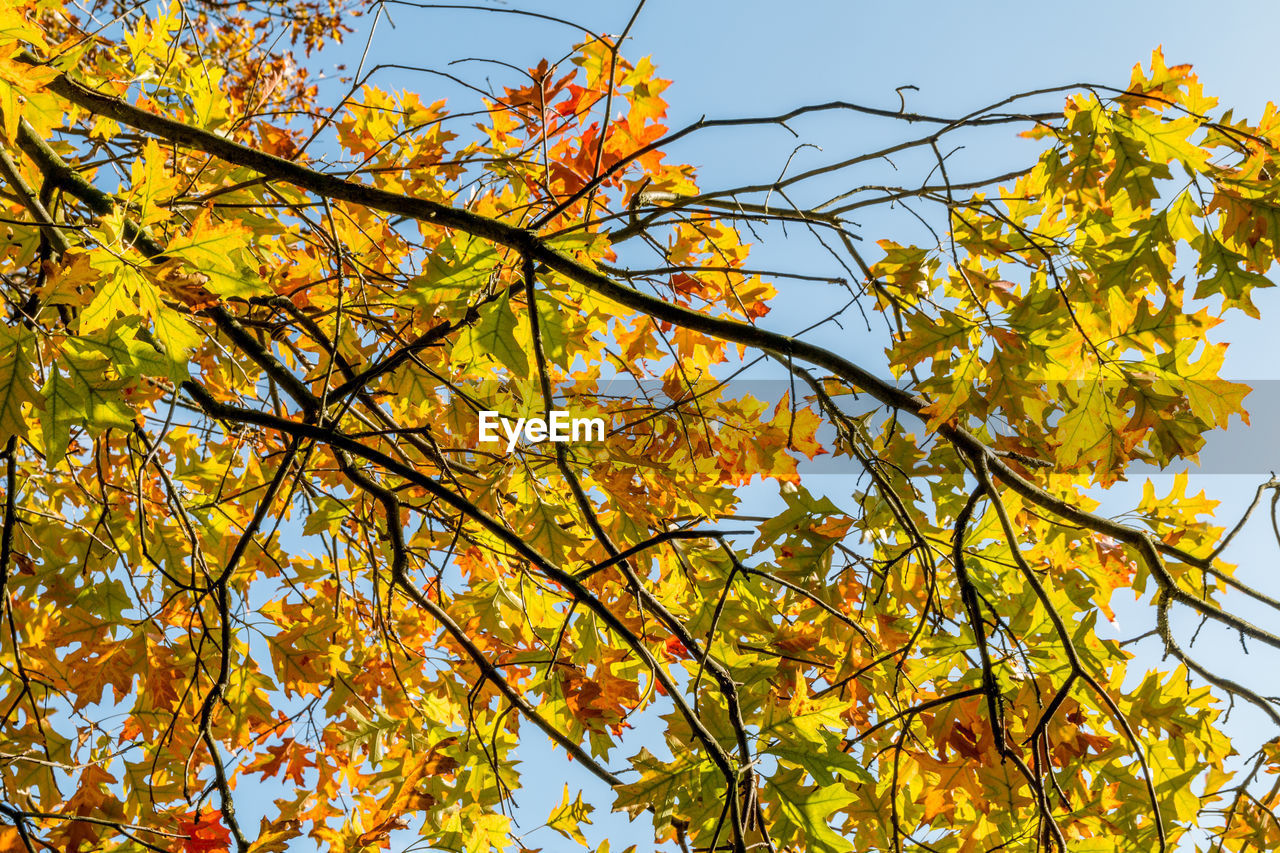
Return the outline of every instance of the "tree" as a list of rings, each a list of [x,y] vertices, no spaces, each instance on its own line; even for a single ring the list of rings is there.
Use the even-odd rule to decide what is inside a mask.
[[[52,0],[17,0],[0,12],[5,324],[0,329],[0,438],[4,479],[0,718],[5,850],[381,850],[405,827],[445,850],[526,849],[552,830],[582,845],[592,810],[648,815],[660,839],[688,850],[878,851],[1275,849],[1277,740],[1238,762],[1222,720],[1226,701],[1249,703],[1280,724],[1277,702],[1189,654],[1170,617],[1189,615],[1257,645],[1280,647],[1280,638],[1240,607],[1280,608],[1222,558],[1247,516],[1226,533],[1204,494],[1147,492],[1124,521],[1097,515],[1095,495],[1141,464],[1194,459],[1207,433],[1244,416],[1247,387],[1218,378],[1226,345],[1210,335],[1226,313],[1259,314],[1251,299],[1280,251],[1280,129],[1273,106],[1254,124],[1217,109],[1186,65],[1137,67],[1129,84],[1021,93],[954,118],[842,102],[666,129],[662,81],[649,60],[628,61],[617,38],[579,32],[573,53],[460,105],[381,89],[361,67],[346,94],[326,102],[301,63],[345,32],[350,9],[313,3],[90,4],[92,17]],[[697,133],[791,124],[825,110],[896,125],[899,141],[748,186],[708,189],[665,151]],[[848,273],[825,281],[849,304],[799,336],[770,326],[789,274],[752,267],[744,230],[811,241]],[[507,805],[523,781],[512,750],[544,735],[567,760],[535,776],[588,772],[527,842]],[[1041,154],[1003,174],[952,180],[948,147],[965,133],[1023,133]],[[606,421],[603,440],[480,442],[480,414],[550,419],[556,410]],[[937,242],[864,244],[852,212],[905,203],[926,212]],[[1154,639],[1138,659],[1096,628],[1118,590],[1141,597]],[[815,338],[832,320],[864,318],[886,346],[891,378]],[[931,162],[917,183],[828,190],[850,165],[919,154]],[[813,495],[796,466],[819,456],[861,467],[853,496]],[[790,377],[778,401],[737,394],[724,378],[762,362]],[[784,510],[764,519],[743,518],[743,489],[757,476],[780,483]],[[279,794],[258,824],[243,818],[246,779]],[[660,720],[660,742],[635,736],[638,720]]]

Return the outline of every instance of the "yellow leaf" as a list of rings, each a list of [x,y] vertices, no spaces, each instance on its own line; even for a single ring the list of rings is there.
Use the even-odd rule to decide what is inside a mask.
[[[201,336],[181,313],[165,304],[160,291],[146,277],[138,275],[136,281],[139,307],[152,322],[155,337],[166,353],[175,359],[181,359],[200,344]]]
[[[587,841],[581,830],[581,824],[592,824],[589,815],[593,808],[583,802],[581,790],[573,801],[569,800],[568,786],[566,782],[561,802],[552,812],[547,822],[548,826],[570,839],[575,841],[584,846],[589,846]]]
[[[207,288],[220,296],[246,298],[264,293],[267,289],[256,272],[256,265],[248,251],[252,238],[250,231],[238,223],[227,221],[215,222],[209,212],[203,212],[187,233],[172,240],[166,248],[166,254],[181,258],[194,268],[208,277]]]
[[[33,334],[26,329],[3,326],[0,330],[0,444],[15,435],[22,436],[27,434],[27,426],[22,410],[22,403],[41,404],[31,381],[31,358],[30,353],[34,346]]]
[[[93,265],[103,273],[99,279],[92,299],[79,315],[81,334],[88,335],[107,327],[121,315],[130,316],[137,314],[138,310],[131,296],[136,289],[136,282],[144,279],[130,265],[111,256],[94,258]]]
[[[177,188],[177,176],[170,175],[165,167],[165,154],[154,139],[148,139],[140,158],[132,162],[130,169],[131,185],[129,195],[131,215],[143,228],[168,219],[172,216],[169,211],[156,205],[157,198],[176,195]]]

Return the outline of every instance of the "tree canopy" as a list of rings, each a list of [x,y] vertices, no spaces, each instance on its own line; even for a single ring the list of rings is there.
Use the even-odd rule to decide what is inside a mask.
[[[991,94],[990,105],[928,116],[901,102],[802,104],[786,115],[712,117],[673,129],[653,59],[627,56],[625,35],[567,29],[569,53],[526,70],[507,64],[467,100],[391,88],[366,64],[324,95],[306,63],[351,30],[342,3],[14,0],[0,9],[0,462],[4,497],[0,565],[0,848],[21,851],[372,851],[408,845],[470,853],[585,846],[592,813],[644,817],[606,845],[665,849],[750,851],[1276,850],[1280,739],[1235,743],[1222,718],[1232,702],[1280,723],[1280,701],[1197,657],[1178,627],[1190,617],[1255,646],[1280,647],[1273,596],[1246,584],[1223,553],[1246,519],[1224,521],[1183,476],[1115,519],[1097,513],[1098,495],[1143,465],[1195,460],[1208,433],[1246,419],[1247,386],[1222,379],[1224,315],[1259,316],[1252,298],[1280,254],[1280,112],[1247,121],[1206,96],[1191,69],[1155,55],[1119,84]],[[893,142],[762,166],[751,185],[709,186],[674,152],[690,136],[787,130],[820,112],[878,124]],[[602,440],[480,442],[480,414],[549,419],[556,410],[605,421]],[[1038,153],[990,174],[957,173],[952,144],[973,133],[1021,135]],[[833,272],[761,269],[750,254],[769,241],[803,241]],[[1147,640],[1129,648],[1098,628],[1116,594],[1139,601]],[[854,217],[904,205],[923,223],[917,234],[869,233]],[[512,811],[523,787],[565,787],[542,827]],[[924,165],[897,185],[859,184],[858,167],[890,158]],[[743,392],[731,378],[764,365],[785,378],[774,400]],[[853,471],[839,495],[822,493],[801,473],[817,461]],[[888,367],[860,362],[828,329],[879,339]],[[839,309],[784,328],[814,287],[839,295]],[[749,488],[776,481],[782,511],[756,516]],[[550,763],[520,763],[517,747],[543,739],[554,744]],[[1258,485],[1252,507],[1280,497],[1273,479]]]

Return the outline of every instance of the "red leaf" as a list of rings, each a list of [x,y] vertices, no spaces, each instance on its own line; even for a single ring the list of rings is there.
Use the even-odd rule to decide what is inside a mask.
[[[183,853],[222,853],[230,848],[230,832],[215,819],[205,818],[195,815],[194,820],[183,819],[179,825],[179,832],[190,837],[184,840],[182,849]]]

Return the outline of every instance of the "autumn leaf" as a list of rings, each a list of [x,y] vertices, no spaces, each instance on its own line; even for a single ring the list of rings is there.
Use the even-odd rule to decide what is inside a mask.
[[[779,774],[771,784],[771,792],[776,798],[777,806],[780,813],[783,837],[803,839],[811,849],[827,851],[845,851],[853,849],[853,844],[830,828],[829,822],[833,813],[853,799],[840,784],[806,790],[802,783],[796,770]]]
[[[972,61],[954,66],[965,104],[917,105],[917,92],[809,105],[803,79],[769,120],[693,104],[712,118],[675,126],[661,56],[631,56],[634,40],[591,10],[571,32],[525,10],[398,9],[395,25],[438,59],[425,76],[356,0],[140,5],[14,0],[0,10],[4,323],[0,335],[0,576],[6,625],[0,727],[6,800],[26,816],[0,831],[0,847],[131,853],[149,844],[177,851],[371,851],[404,845],[469,853],[522,850],[558,837],[606,853],[632,843],[638,819],[662,849],[760,851],[1178,850],[1210,837],[1223,853],[1278,849],[1276,773],[1266,666],[1234,667],[1219,640],[1236,636],[1255,654],[1277,649],[1275,591],[1251,537],[1277,487],[1263,470],[1235,504],[1257,507],[1244,521],[1187,473],[1213,441],[1234,442],[1251,415],[1228,348],[1264,313],[1280,250],[1280,108],[1250,116],[1217,107],[1189,66],[1156,53],[1130,73],[1046,91],[1047,57],[1017,70],[1030,94],[978,90]],[[480,441],[481,417],[554,418],[559,411],[605,422],[584,439]],[[344,42],[367,46],[364,78],[345,86],[325,70]],[[1249,703],[1263,722],[1246,733],[1223,712]],[[543,814],[528,809],[556,787],[563,796]],[[1150,464],[1181,472],[1157,488]],[[781,122],[795,148],[769,141]],[[633,31],[655,32],[647,6]]]
[[[256,265],[246,246],[250,231],[243,226],[232,221],[217,222],[206,213],[199,216],[186,233],[178,236],[167,245],[166,254],[183,259],[192,269],[207,277],[206,287],[221,297],[248,297],[262,294],[264,286],[258,277]]]
[[[263,818],[256,838],[251,844],[249,849],[250,853],[287,853],[291,842],[301,836],[301,821],[291,819],[273,822]]]
[[[593,823],[589,817],[592,807],[582,801],[582,792],[579,792],[574,800],[570,801],[567,783],[560,804],[555,807],[547,821],[547,825],[569,839],[577,842],[585,847],[589,845],[581,829],[581,825]]]
[[[486,359],[495,361],[509,369],[512,379],[523,379],[529,376],[528,353],[517,337],[517,327],[509,295],[481,309],[479,322],[465,330],[459,337],[453,351],[454,357],[466,363]]]
[[[182,819],[179,823],[178,832],[185,837],[182,842],[183,853],[218,853],[230,849],[231,833],[217,820],[207,816],[203,817],[198,814],[192,817]]]
[[[39,405],[41,401],[31,384],[31,353],[34,342],[30,333],[23,330],[6,328],[0,331],[0,438],[7,440],[10,436],[24,435],[27,429],[23,408],[24,403]]]

